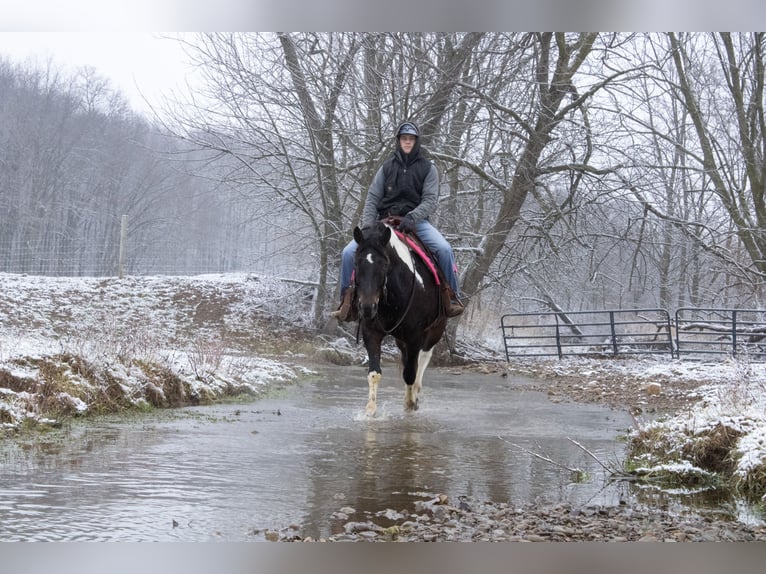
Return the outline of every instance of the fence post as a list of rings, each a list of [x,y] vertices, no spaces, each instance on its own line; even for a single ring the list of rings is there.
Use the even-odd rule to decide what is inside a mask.
[[[732,311],[732,353],[734,357],[737,357],[737,311],[736,309]]]
[[[614,311],[609,311],[611,340],[612,342],[613,355],[617,357],[618,350],[616,334],[614,316]]]
[[[120,238],[119,247],[118,274],[118,278],[122,279],[124,276],[124,269],[125,257],[127,234],[127,215],[122,215],[121,220]]]

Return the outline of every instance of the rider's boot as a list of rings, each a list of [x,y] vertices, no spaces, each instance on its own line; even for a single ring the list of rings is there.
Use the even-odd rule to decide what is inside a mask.
[[[450,299],[449,306],[446,311],[448,317],[450,318],[458,316],[463,313],[465,308],[462,302],[456,297],[451,297]]]
[[[358,320],[358,311],[357,307],[354,303],[355,290],[353,286],[347,288],[341,299],[340,305],[338,309],[330,313],[330,316],[335,318],[340,322],[352,322]]]
[[[456,294],[447,284],[443,283],[442,286],[442,293],[441,293],[446,315],[450,318],[458,316],[462,314],[464,310],[464,306]]]

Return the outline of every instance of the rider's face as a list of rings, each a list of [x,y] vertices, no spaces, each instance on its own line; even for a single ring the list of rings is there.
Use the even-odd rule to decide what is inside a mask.
[[[412,150],[415,144],[417,138],[413,135],[404,134],[399,136],[399,140],[402,150],[405,154],[409,154]]]

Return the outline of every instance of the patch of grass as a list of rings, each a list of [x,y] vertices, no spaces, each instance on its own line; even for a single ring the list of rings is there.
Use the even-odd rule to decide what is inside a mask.
[[[642,481],[656,485],[665,488],[713,488],[717,489],[725,486],[725,482],[719,474],[711,472],[695,467],[666,467],[659,465],[660,466],[649,468],[637,468],[633,471],[633,475]]]
[[[201,397],[196,393],[192,393],[188,385],[168,367],[151,362],[143,361],[135,362],[141,369],[145,378],[145,382],[143,386],[144,398],[148,403],[157,408],[176,407],[201,404]]]
[[[15,422],[10,411],[4,407],[5,406],[0,405],[0,424],[12,424]]]
[[[694,465],[712,472],[730,475],[736,467],[736,462],[733,457],[737,442],[743,433],[719,423],[708,431],[696,435],[684,445],[681,452],[684,458],[691,461]]]
[[[667,461],[676,448],[674,441],[670,438],[666,430],[657,426],[650,426],[640,430],[628,440],[628,456],[629,460],[650,456],[651,459],[659,461]]]
[[[106,414],[115,412],[132,407],[133,403],[127,395],[125,389],[118,378],[107,369],[103,369],[99,374],[97,380],[93,381],[93,390],[88,403],[89,411],[94,414]]]
[[[642,430],[631,437],[626,465],[630,473],[642,480],[668,488],[696,488],[700,487],[722,489],[752,497],[766,495],[766,463],[750,471],[745,478],[736,474],[738,441],[745,434],[720,422],[714,426],[702,432],[684,435],[673,433],[659,426],[652,426]]]
[[[34,378],[21,377],[11,374],[7,369],[0,369],[0,387],[8,389],[14,392],[18,392],[29,391],[29,389],[33,388],[34,382]]]
[[[766,463],[762,463],[749,471],[745,477],[738,475],[737,474],[733,482],[734,488],[739,492],[744,492],[749,496],[761,499],[761,504],[766,514]]]

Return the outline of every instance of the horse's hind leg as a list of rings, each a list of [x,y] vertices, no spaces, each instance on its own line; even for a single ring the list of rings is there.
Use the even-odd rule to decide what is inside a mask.
[[[417,410],[418,406],[417,390],[414,386],[417,376],[417,367],[418,353],[414,353],[409,351],[406,345],[402,342],[397,341],[401,354],[402,365],[401,372],[402,378],[405,384],[405,397],[404,406],[406,411],[412,411]]]
[[[432,349],[428,351],[421,351],[416,354],[417,360],[416,365],[411,365],[411,369],[409,373],[406,365],[404,370],[406,374],[404,378],[406,383],[405,402],[405,409],[411,411],[417,410],[419,406],[419,395],[422,389],[422,381],[424,372],[430,362],[433,351]],[[414,376],[412,382],[410,383],[407,375],[412,376],[411,371],[414,371]]]

